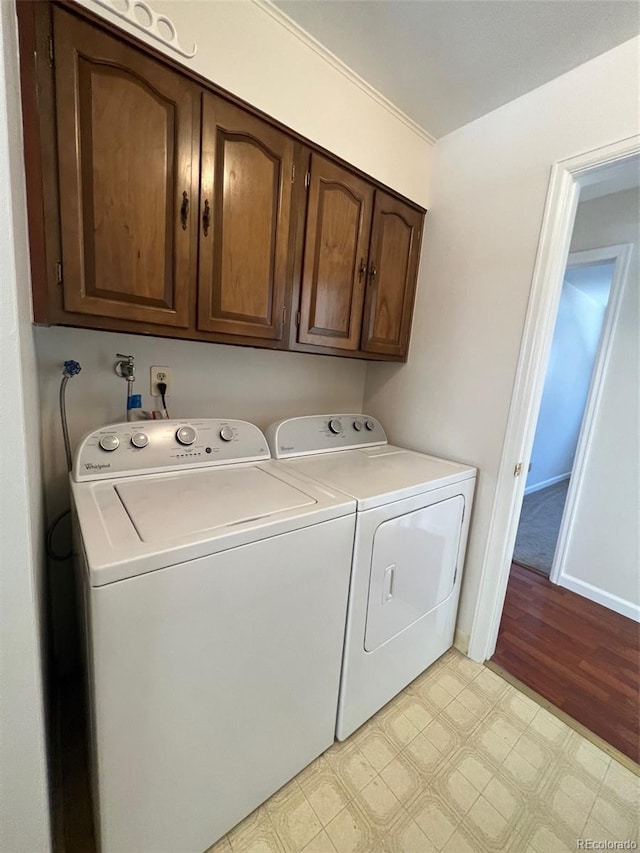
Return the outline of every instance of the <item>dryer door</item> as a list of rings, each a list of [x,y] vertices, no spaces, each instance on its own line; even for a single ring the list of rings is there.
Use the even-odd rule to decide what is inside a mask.
[[[371,652],[401,632],[437,607],[448,598],[454,587],[457,557],[465,501],[462,495],[452,497],[386,521],[379,525],[374,533],[364,647],[366,652]]]

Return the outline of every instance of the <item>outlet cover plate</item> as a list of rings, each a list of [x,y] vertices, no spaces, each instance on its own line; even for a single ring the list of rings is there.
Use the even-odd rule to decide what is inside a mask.
[[[172,380],[171,369],[165,366],[152,366],[150,369],[150,392],[153,397],[160,397],[161,395],[158,388],[158,382],[166,382],[167,388],[165,396],[169,396],[171,393]]]

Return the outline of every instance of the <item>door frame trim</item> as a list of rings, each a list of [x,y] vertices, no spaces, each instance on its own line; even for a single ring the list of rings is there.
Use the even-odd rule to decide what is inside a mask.
[[[523,497],[526,477],[513,475],[517,464],[525,471],[530,458],[562,286],[581,187],[601,181],[609,167],[640,155],[640,133],[583,154],[555,162],[552,167],[521,345],[482,567],[480,582],[469,642],[468,656],[477,661],[488,660],[494,654],[509,577],[511,562]]]

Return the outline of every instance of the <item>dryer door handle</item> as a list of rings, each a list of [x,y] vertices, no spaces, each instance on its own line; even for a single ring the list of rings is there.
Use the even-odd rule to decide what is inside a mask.
[[[395,576],[396,564],[392,564],[384,570],[382,603],[384,604],[388,602],[392,599],[393,595]]]

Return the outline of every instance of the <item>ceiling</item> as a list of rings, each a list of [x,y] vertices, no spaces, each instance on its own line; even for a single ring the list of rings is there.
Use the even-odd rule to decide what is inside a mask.
[[[640,5],[634,0],[275,0],[276,6],[433,136],[439,137],[479,117],[629,39],[640,33]]]

